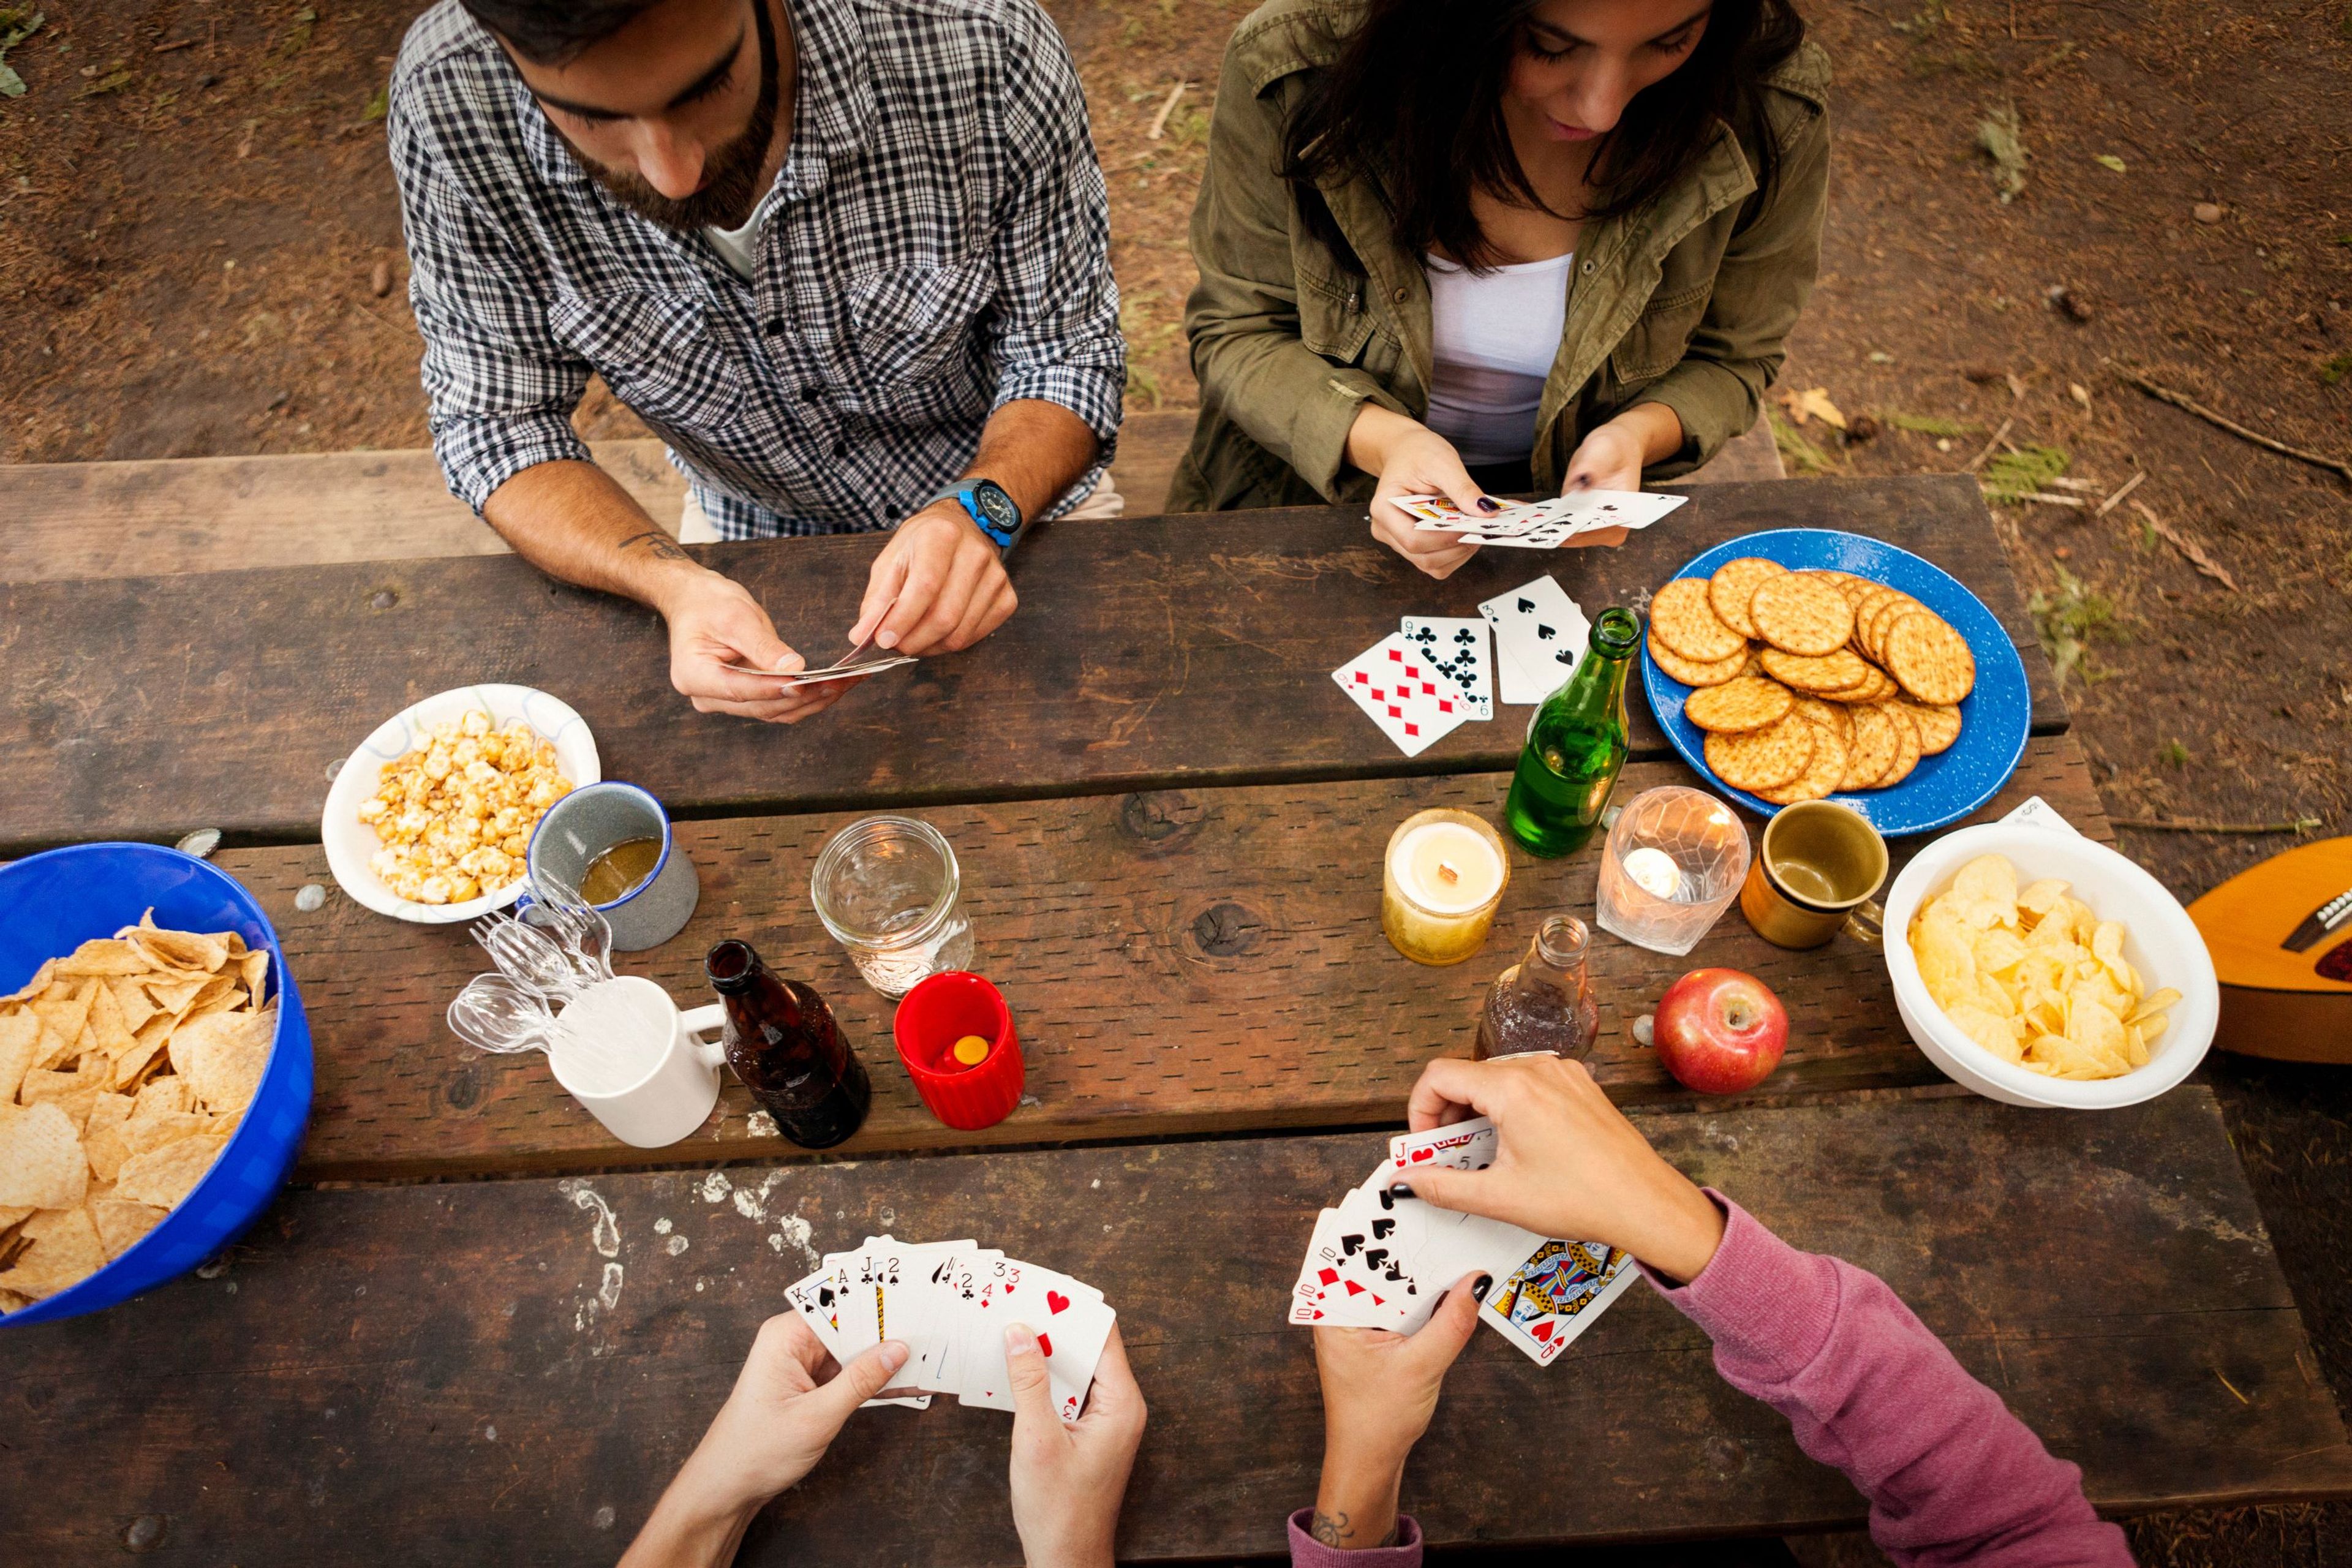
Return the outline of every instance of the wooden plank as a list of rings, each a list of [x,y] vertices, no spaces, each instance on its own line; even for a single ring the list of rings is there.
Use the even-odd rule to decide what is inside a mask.
[[[1475,775],[1109,796],[939,808],[925,814],[956,846],[978,942],[977,967],[1004,987],[1023,1033],[1029,1102],[983,1134],[955,1133],[924,1111],[890,1047],[891,1005],[866,988],[809,909],[806,880],[821,846],[847,819],[840,814],[693,823],[680,832],[702,876],[702,905],[679,938],[619,966],[655,978],[686,1006],[709,999],[699,960],[713,941],[744,936],[781,972],[811,981],[834,1005],[877,1088],[873,1112],[848,1152],[1388,1121],[1427,1058],[1467,1052],[1484,989],[1555,910],[1592,913],[1597,854],[1542,864],[1514,851],[1514,879],[1488,946],[1474,962],[1432,970],[1395,954],[1378,927],[1379,856],[1396,821],[1433,803],[1497,814],[1505,779]],[[590,1169],[721,1157],[767,1159],[798,1152],[750,1129],[750,1097],[730,1080],[709,1125],[685,1146],[644,1151],[619,1144],[552,1083],[541,1057],[486,1058],[456,1042],[442,1020],[449,998],[487,960],[460,930],[398,925],[333,893],[319,849],[225,850],[217,860],[254,889],[279,931],[314,1026],[318,1089],[303,1167],[312,1179]],[[1597,932],[1592,963],[1603,1027],[1594,1068],[1623,1100],[1689,1099],[1629,1033],[1675,976],[1706,963],[1759,974],[1790,1004],[1796,1026],[1789,1061],[1760,1093],[1782,1096],[1942,1080],[1899,1026],[1880,958],[1851,942],[1798,954],[1770,948],[1731,912],[1690,957],[1671,960]],[[2065,737],[2037,742],[1988,816],[2037,794],[2098,837],[2108,833],[2079,747]],[[1621,800],[1661,783],[1696,782],[1679,763],[1637,763],[1620,783]],[[295,895],[314,880],[331,889],[324,908],[300,912]]]
[[[1462,727],[1417,759],[1402,757],[1327,677],[1408,612],[1457,615],[1545,570],[1587,607],[1635,602],[1697,549],[1765,527],[1806,523],[1851,528],[1914,548],[1977,586],[2024,650],[2042,733],[2066,722],[1990,520],[1970,481],[1947,478],[1706,486],[1672,521],[1612,550],[1486,552],[1441,584],[1370,541],[1359,513],[1335,509],[1079,523],[1047,529],[1015,564],[1025,609],[977,648],[870,683],[818,721],[786,730],[692,713],[667,686],[667,640],[650,611],[552,583],[511,556],[0,586],[0,650],[13,676],[0,712],[0,852],[82,837],[173,837],[198,825],[280,843],[313,837],[330,773],[374,723],[430,691],[484,680],[514,680],[551,689],[581,710],[596,735],[606,774],[638,781],[688,816],[1508,768],[1522,737],[1517,712]],[[842,537],[705,547],[707,560],[743,580],[776,610],[784,635],[822,654],[850,624],[877,541]],[[1632,704],[1637,754],[1659,755],[1664,742],[1638,697]]]
[[[56,581],[507,552],[501,538],[450,495],[430,449],[91,463],[0,466],[0,487],[12,501],[11,525],[0,533],[0,582]],[[1190,410],[1132,415],[1122,427],[1114,474],[1132,516],[1159,513],[1193,426]],[[686,487],[657,438],[592,442],[593,457],[665,528],[675,533]]]
[[[1760,416],[1749,430],[1726,443],[1714,458],[1699,469],[1664,487],[1674,490],[1698,484],[1751,481],[1783,479],[1787,475],[1768,420]]]
[[[503,554],[508,549],[498,534],[450,494],[430,449],[394,450],[0,467],[11,506],[10,526],[0,533],[0,582],[32,582],[218,572],[262,565],[290,567],[397,558]],[[685,489],[660,441],[643,438],[591,443],[595,459],[664,526],[675,532]]]
[[[569,1564],[614,1557],[723,1398],[755,1327],[818,1255],[886,1230],[911,1239],[965,1235],[1096,1283],[1116,1307],[1152,1414],[1123,1510],[1120,1556],[1134,1562],[1278,1552],[1284,1514],[1311,1500],[1321,1431],[1309,1339],[1280,1316],[1315,1212],[1376,1163],[1382,1139],[1361,1133],[760,1169],[289,1193],[215,1279],[184,1279],[100,1316],[8,1332],[12,1416],[0,1495],[13,1550],[27,1563],[109,1559],[136,1516],[157,1515],[173,1557],[264,1567],[335,1560],[362,1539],[405,1561]],[[1874,1268],[2061,1455],[2083,1466],[2091,1499],[2107,1510],[2352,1493],[2352,1455],[2209,1089],[2188,1086],[2150,1105],[2096,1116],[2032,1115],[1969,1097],[1648,1117],[1643,1125],[1672,1161],[1738,1197],[1792,1242]],[[1538,1369],[1487,1331],[1467,1350],[1407,1474],[1405,1501],[1436,1543],[1557,1542],[1853,1526],[1864,1507],[1841,1476],[1801,1457],[1779,1416],[1717,1381],[1703,1337],[1663,1300],[1637,1286],[1555,1368]],[[1006,1564],[1019,1561],[1003,1494],[1007,1417],[944,1402],[927,1411],[861,1412],[811,1478],[762,1515],[741,1563]],[[592,1237],[607,1208],[617,1230],[611,1277]]]

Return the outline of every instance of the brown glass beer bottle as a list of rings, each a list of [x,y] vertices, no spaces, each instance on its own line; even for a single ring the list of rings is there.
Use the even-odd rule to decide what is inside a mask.
[[[725,1005],[723,1044],[729,1066],[788,1140],[806,1149],[823,1149],[840,1143],[856,1131],[867,1114],[872,1091],[866,1071],[842,1035],[830,1007],[811,986],[773,974],[748,943],[731,939],[714,945],[706,956],[706,977]]]

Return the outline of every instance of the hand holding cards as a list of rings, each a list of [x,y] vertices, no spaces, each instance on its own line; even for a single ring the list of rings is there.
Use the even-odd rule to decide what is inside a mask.
[[[1629,1255],[1601,1244],[1546,1238],[1505,1222],[1435,1207],[1398,1186],[1410,1171],[1434,1165],[1477,1171],[1493,1164],[1498,1140],[1493,1122],[1482,1118],[1391,1139],[1390,1155],[1363,1184],[1320,1215],[1292,1296],[1288,1321],[1305,1326],[1370,1327],[1410,1334],[1426,1322],[1442,1294],[1469,1274],[1486,1273],[1496,1281],[1481,1304],[1479,1317],[1540,1364],[1549,1364],[1631,1283],[1634,1273]]]
[[[1010,1411],[1014,1407],[1003,1337],[1005,1326],[1018,1321],[1032,1330],[1047,1366],[1056,1413],[1066,1422],[1082,1414],[1100,1355],[1117,1318],[1098,1290],[1073,1279],[978,1247],[971,1240],[908,1245],[887,1236],[869,1238],[856,1250],[827,1255],[818,1271],[787,1288],[786,1300],[842,1365],[887,1339],[908,1345],[908,1354],[892,1386],[919,1392],[867,1402],[928,1407],[931,1394],[953,1393],[962,1405]]]
[[[1640,491],[1583,490],[1549,500],[1507,505],[1494,514],[1467,514],[1441,495],[1396,497],[1395,506],[1415,519],[1415,532],[1449,532],[1466,542],[1516,548],[1559,548],[1583,534],[1609,528],[1643,529],[1685,502],[1689,498]]]

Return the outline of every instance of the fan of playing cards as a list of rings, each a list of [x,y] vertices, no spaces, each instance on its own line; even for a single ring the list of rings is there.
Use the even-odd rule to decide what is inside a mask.
[[[1399,496],[1393,504],[1416,520],[1415,531],[1453,533],[1465,542],[1516,548],[1559,548],[1582,533],[1608,528],[1642,529],[1685,503],[1688,498],[1646,491],[1582,490],[1544,501],[1506,505],[1495,513],[1468,513],[1442,496]]]
[[[1412,1170],[1442,1165],[1463,1170],[1485,1170],[1494,1160],[1498,1137],[1491,1121],[1481,1118],[1391,1139],[1390,1157],[1335,1207],[1321,1212],[1292,1298],[1288,1321],[1299,1325],[1373,1328],[1412,1333],[1429,1319],[1443,1293],[1468,1275],[1489,1273],[1496,1282],[1480,1306],[1479,1317],[1539,1364],[1549,1364],[1630,1285],[1636,1273],[1629,1255],[1601,1244],[1546,1238],[1504,1222],[1436,1207],[1393,1188]]]
[[[971,1239],[911,1245],[883,1235],[849,1252],[828,1254],[818,1271],[786,1289],[786,1299],[841,1365],[887,1339],[908,1345],[908,1356],[892,1385],[919,1391],[866,1402],[928,1408],[932,1394],[955,1394],[961,1404],[1009,1411],[1014,1408],[1003,1336],[1008,1323],[1024,1323],[1034,1332],[1046,1363],[1055,1409],[1064,1420],[1075,1420],[1083,1411],[1097,1364],[1117,1317],[1098,1290],[1071,1278],[979,1247]]]

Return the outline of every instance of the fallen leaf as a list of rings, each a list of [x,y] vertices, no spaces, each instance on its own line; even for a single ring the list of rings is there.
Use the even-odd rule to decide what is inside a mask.
[[[2126,164],[2122,158],[2111,153],[2103,153],[2095,156],[2095,161],[2103,166],[2116,173],[2121,174],[2126,172]]]

